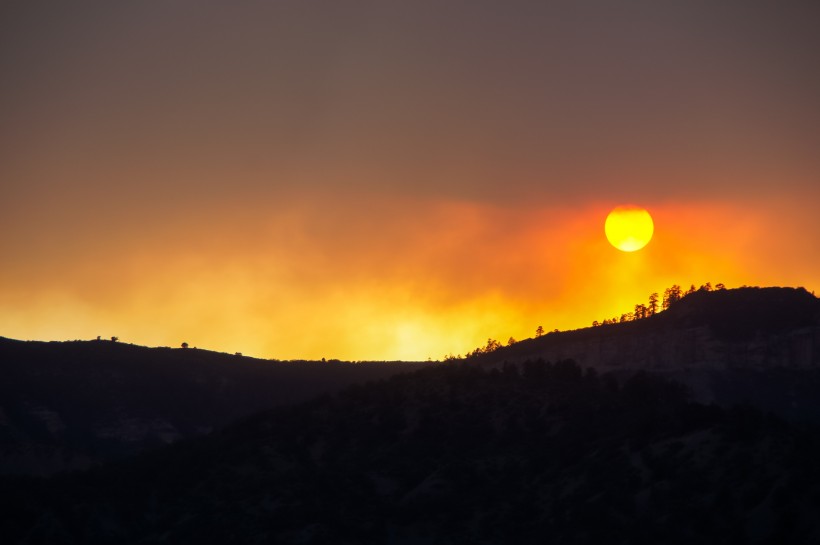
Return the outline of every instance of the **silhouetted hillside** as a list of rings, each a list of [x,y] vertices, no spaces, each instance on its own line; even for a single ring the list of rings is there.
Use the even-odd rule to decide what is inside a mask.
[[[698,340],[691,338],[691,332],[697,332],[714,344],[732,345],[756,340],[766,342],[776,341],[797,334],[810,340],[810,346],[800,354],[785,354],[782,360],[771,359],[763,364],[801,366],[820,365],[820,300],[802,288],[768,288],[747,287],[718,291],[697,291],[686,296],[668,309],[644,319],[598,326],[563,332],[553,332],[537,338],[527,339],[472,358],[480,363],[489,364],[514,359],[523,359],[576,350],[579,354],[574,355],[582,365],[601,367],[616,367],[628,364],[632,366],[652,366],[655,361],[648,361],[639,354],[606,354],[601,358],[581,353],[579,347],[601,345],[612,339],[633,339],[642,344],[672,344],[679,339],[693,346]],[[682,355],[681,365],[695,363],[699,360],[694,350],[680,349],[669,355]],[[662,364],[677,365],[678,361],[663,357]]]
[[[194,350],[147,349],[110,343],[27,343],[0,341],[3,451],[7,461],[29,456],[38,464],[53,464],[53,456],[86,456],[85,462],[160,443],[171,425],[175,433],[165,439],[195,437],[85,472],[48,478],[0,477],[0,535],[5,543],[94,544],[181,543],[597,543],[741,543],[758,544],[820,543],[820,483],[818,427],[820,420],[820,386],[818,300],[804,290],[745,288],[691,293],[664,311],[640,320],[546,335],[459,362],[443,364],[365,384],[354,384],[339,393],[272,409],[205,436],[197,434],[261,407],[302,399],[320,390],[397,371],[395,364],[282,364]]]
[[[24,342],[0,337],[0,472],[45,474],[64,469],[79,468],[211,431],[239,418],[280,404],[302,401],[356,382],[386,377],[398,372],[418,368],[420,363],[275,362],[194,349],[149,348],[108,341],[66,342]]]
[[[769,337],[808,327],[816,327],[820,321],[820,300],[802,288],[769,288],[748,287],[736,289],[715,291],[695,291],[656,317],[666,322],[663,326],[682,328],[707,326],[719,341],[741,341],[764,337]]]
[[[571,357],[582,366],[626,376],[638,370],[646,370],[684,383],[690,387],[698,401],[726,405],[749,401],[794,421],[820,421],[820,301],[805,289],[782,288],[742,288],[733,290],[697,291],[686,296],[666,310],[643,319],[545,335],[467,359],[483,366],[500,367],[503,363],[538,358],[554,361]]]
[[[470,364],[444,365],[370,384],[352,386],[340,393],[297,406],[279,408],[207,437],[177,445],[118,465],[47,481],[5,480],[0,529],[7,543],[93,544],[172,543],[315,543],[568,544],[817,543],[820,536],[820,472],[815,461],[820,453],[817,439],[749,406],[727,409],[688,403],[684,387],[641,372],[621,384],[564,360],[554,365],[537,360],[490,370]]]
[[[0,473],[46,474],[65,469],[75,469],[208,432],[245,415],[280,404],[296,402],[353,383],[384,377],[425,364],[312,362],[274,362],[194,349],[148,348],[106,341],[52,343],[22,342],[0,338]],[[625,377],[642,368],[689,385],[698,401],[725,405],[748,401],[795,422],[820,422],[820,305],[813,295],[799,288],[744,288],[731,290],[697,291],[684,297],[665,311],[640,320],[544,335],[468,359],[476,364],[499,368],[505,363],[541,358],[550,361],[572,358],[582,366]]]

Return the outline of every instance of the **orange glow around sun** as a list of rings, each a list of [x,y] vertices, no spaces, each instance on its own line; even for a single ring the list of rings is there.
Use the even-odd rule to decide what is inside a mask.
[[[601,220],[614,207],[609,202],[582,207],[531,207],[424,201],[399,205],[375,199],[367,204],[368,216],[356,216],[330,202],[311,201],[272,213],[264,206],[225,210],[224,220],[192,210],[158,219],[155,228],[97,234],[95,246],[66,239],[51,247],[45,238],[39,260],[18,260],[0,270],[0,335],[25,339],[87,339],[117,335],[123,342],[178,347],[183,341],[197,347],[277,359],[437,359],[485,345],[489,337],[505,342],[533,337],[537,326],[563,330],[589,326],[591,322],[619,315],[673,284],[798,285],[816,289],[816,271],[788,241],[800,239],[801,220],[793,214],[788,224],[776,207],[764,210],[732,203],[648,203],[657,222],[653,243],[634,253],[614,252],[601,232]],[[178,225],[172,232],[161,227],[172,220]],[[46,260],[51,254],[61,265],[57,268]],[[88,240],[92,235],[79,232],[76,240]]]

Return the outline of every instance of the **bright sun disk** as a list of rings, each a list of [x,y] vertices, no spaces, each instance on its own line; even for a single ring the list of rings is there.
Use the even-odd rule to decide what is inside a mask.
[[[632,206],[618,206],[610,212],[606,219],[605,226],[605,233],[608,240],[615,248],[625,252],[633,252],[641,249],[651,240],[654,230],[653,221],[648,211],[640,207]]]

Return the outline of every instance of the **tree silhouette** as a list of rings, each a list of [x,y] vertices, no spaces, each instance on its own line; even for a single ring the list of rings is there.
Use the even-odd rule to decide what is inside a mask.
[[[682,289],[679,285],[675,284],[669,288],[665,289],[662,305],[663,310],[666,310],[682,298]]]
[[[648,298],[648,304],[640,303],[635,305],[633,312],[628,312],[612,318],[606,318],[601,321],[595,320],[591,323],[593,327],[610,325],[644,319],[653,316],[659,312],[666,310],[686,296],[698,291],[726,290],[725,284],[721,283],[716,284],[713,289],[711,282],[706,282],[697,289],[693,283],[685,293],[679,284],[675,284],[664,290],[662,301],[659,306],[660,295],[656,292],[651,293]],[[484,347],[478,347],[471,352],[465,353],[467,357],[491,352],[502,347],[501,343],[491,338]],[[535,330],[535,337],[541,337],[547,332],[540,324]],[[450,354],[443,359],[449,361],[462,358]],[[514,338],[510,337],[507,342],[507,346],[517,343]],[[559,333],[558,328],[549,333]]]
[[[717,283],[713,289],[711,282],[707,282],[696,289],[694,285],[691,285],[688,291],[684,292],[680,285],[675,284],[665,290],[663,296],[662,304],[659,305],[660,298],[658,293],[654,292],[649,295],[648,304],[636,304],[633,312],[625,313],[610,319],[605,319],[601,321],[596,320],[592,322],[593,327],[601,325],[609,325],[643,319],[654,315],[663,310],[666,310],[686,296],[697,291],[726,290],[725,284]]]
[[[696,292],[697,290],[694,284],[691,284],[690,287],[684,295],[689,295]]]
[[[650,294],[649,299],[648,309],[649,315],[653,315],[657,313],[658,307],[659,296],[657,292]]]

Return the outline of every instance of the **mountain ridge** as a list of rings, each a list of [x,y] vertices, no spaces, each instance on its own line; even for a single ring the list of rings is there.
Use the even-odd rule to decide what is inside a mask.
[[[703,294],[644,320],[549,335],[464,360],[434,365],[357,384],[304,401],[270,408],[213,431],[78,472],[41,479],[0,476],[0,536],[15,544],[259,543],[323,544],[499,543],[688,543],[820,544],[820,472],[815,461],[820,454],[820,367],[777,363],[800,362],[782,350],[781,341],[817,328],[817,299],[806,291],[765,288],[733,294]],[[670,353],[688,345],[690,366],[648,365],[646,360],[595,367],[560,358],[545,360],[543,351],[563,345],[566,350],[582,348],[604,336],[623,339],[627,346],[683,331]],[[761,365],[756,351],[714,352],[737,359],[696,367],[700,340],[692,331],[723,347],[770,346]],[[695,378],[708,378],[715,398],[706,404],[699,396]],[[322,364],[325,371],[339,364]],[[628,359],[628,350],[615,355]]]
[[[85,467],[212,431],[240,418],[275,405],[296,402],[358,382],[379,379],[429,364],[418,362],[344,362],[274,361],[192,348],[145,347],[106,340],[74,341],[21,341],[0,337],[0,438],[0,473],[17,472],[43,474]],[[642,368],[688,385],[699,402],[727,404],[760,397],[768,382],[776,382],[780,390],[794,393],[767,398],[765,408],[789,419],[808,418],[820,422],[820,402],[794,371],[820,367],[820,301],[803,288],[741,288],[691,293],[659,313],[640,320],[548,334],[466,359],[471,363],[500,369],[506,363],[537,359],[556,361],[571,359],[583,367],[626,376]]]

